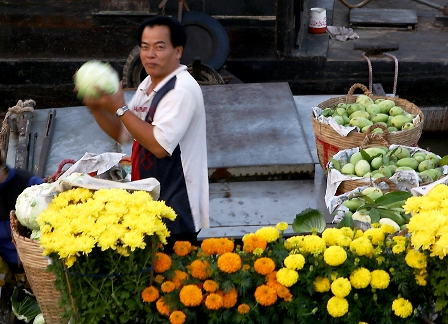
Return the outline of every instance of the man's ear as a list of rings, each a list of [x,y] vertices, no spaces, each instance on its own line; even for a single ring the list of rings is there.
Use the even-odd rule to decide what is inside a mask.
[[[182,46],[178,46],[175,48],[176,52],[176,56],[179,60],[181,57],[183,52],[183,48]]]

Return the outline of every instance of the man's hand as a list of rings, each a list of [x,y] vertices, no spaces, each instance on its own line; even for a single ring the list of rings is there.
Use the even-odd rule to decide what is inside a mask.
[[[98,110],[102,110],[109,113],[114,115],[119,107],[124,107],[125,103],[122,86],[122,82],[120,82],[118,90],[115,94],[108,94],[99,89],[95,89],[102,95],[98,98],[95,98],[86,96],[83,100],[83,104],[87,106],[92,111]],[[76,92],[76,87],[75,90]]]

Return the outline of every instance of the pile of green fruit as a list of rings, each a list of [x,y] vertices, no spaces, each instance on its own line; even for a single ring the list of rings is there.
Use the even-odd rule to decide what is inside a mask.
[[[348,209],[339,223],[337,227],[356,227],[356,221],[371,224],[377,223],[382,224],[388,224],[394,227],[397,232],[405,228],[409,222],[411,215],[404,212],[403,206],[406,201],[412,194],[405,191],[394,191],[383,194],[382,190],[377,187],[369,186],[358,193],[350,195],[350,198],[341,203]]]
[[[345,175],[352,177],[365,177],[375,179],[383,177],[389,178],[394,175],[397,170],[412,171],[416,171],[419,178],[419,183],[426,183],[438,180],[443,174],[443,165],[447,164],[446,158],[442,158],[434,153],[423,150],[413,149],[403,146],[398,146],[389,148],[384,146],[379,146],[362,149],[351,155],[348,161],[337,160],[334,156],[331,160],[332,167]]]
[[[348,104],[344,103],[340,103],[322,110],[321,115],[325,117],[333,117],[338,124],[344,126],[356,126],[364,133],[374,124],[378,124],[383,126],[387,129],[389,133],[415,128],[413,121],[415,116],[406,112],[401,106],[396,106],[393,100],[380,98],[374,101],[372,98],[366,95],[358,95],[355,103]],[[379,127],[372,129],[370,133],[384,133],[383,128]]]

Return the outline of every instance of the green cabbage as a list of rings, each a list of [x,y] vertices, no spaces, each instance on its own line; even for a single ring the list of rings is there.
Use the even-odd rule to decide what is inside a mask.
[[[34,185],[25,189],[17,198],[15,208],[15,214],[19,223],[32,231],[31,237],[34,239],[40,238],[40,227],[37,222],[37,216],[44,210],[45,210],[53,198],[55,191],[54,192],[55,185],[51,183],[43,183],[38,185]]]
[[[42,313],[38,314],[35,318],[34,317],[33,324],[44,324],[46,323]]]
[[[118,73],[112,68],[110,64],[95,60],[85,62],[76,73],[74,79],[77,92],[77,97],[80,101],[85,97],[99,98],[101,96],[101,92],[108,94],[113,94],[117,92],[119,87],[119,80]]]

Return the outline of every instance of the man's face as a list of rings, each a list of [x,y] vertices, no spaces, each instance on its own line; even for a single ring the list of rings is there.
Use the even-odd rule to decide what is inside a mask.
[[[183,48],[180,46],[174,48],[171,42],[170,35],[170,29],[166,26],[157,26],[146,27],[142,34],[140,52],[140,57],[144,68],[147,74],[150,75],[153,82],[157,83],[178,68]]]

